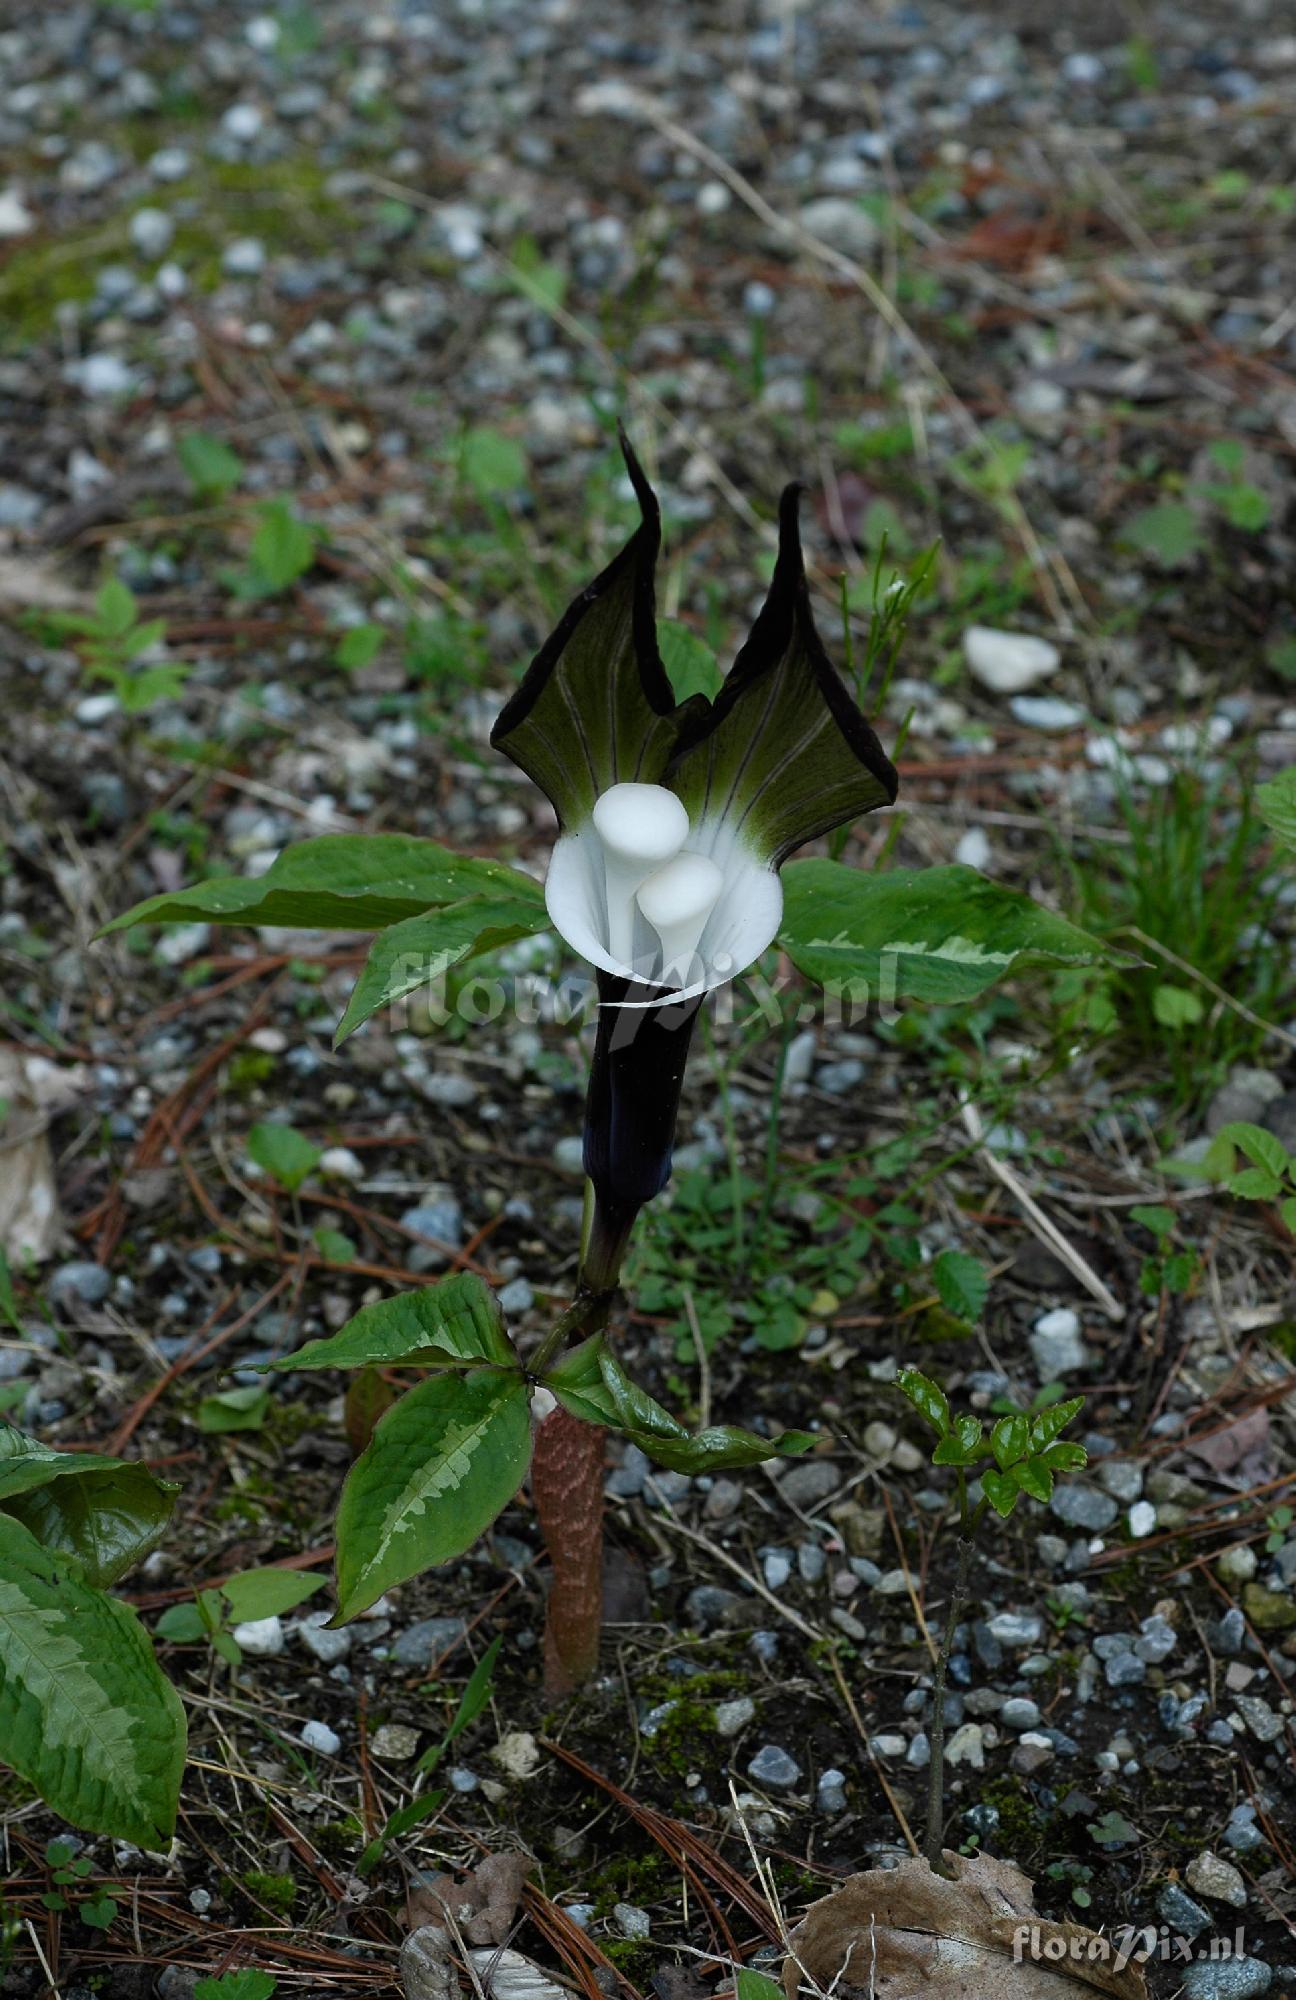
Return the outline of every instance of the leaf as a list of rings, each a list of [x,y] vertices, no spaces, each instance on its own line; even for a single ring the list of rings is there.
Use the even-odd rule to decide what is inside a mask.
[[[1279,1214],[1286,1227],[1296,1235],[1296,1195],[1292,1195],[1282,1202],[1279,1207]]]
[[[214,1435],[257,1430],[263,1427],[270,1410],[270,1395],[267,1389],[248,1385],[213,1394],[200,1401],[196,1419],[199,1430],[205,1434]]]
[[[1011,1475],[1022,1491],[1032,1498],[1042,1503],[1047,1503],[1051,1497],[1053,1488],[1053,1474],[1041,1459],[1031,1458],[1011,1466]]]
[[[441,1742],[423,1753],[415,1769],[422,1774],[430,1773],[453,1743],[487,1706],[492,1689],[494,1668],[504,1641],[496,1636],[476,1665],[463,1691],[454,1716]]]
[[[1031,1417],[1030,1438],[1030,1449],[1034,1452],[1039,1452],[1052,1443],[1081,1410],[1084,1403],[1083,1395],[1055,1403],[1050,1407],[1036,1413]]]
[[[868,874],[824,858],[792,862],[782,873],[786,905],[778,940],[801,971],[824,988],[860,1004],[910,997],[946,1004],[972,1001],[1002,978],[1044,966],[1107,963],[1113,955],[1099,941],[1015,891],[1006,889],[961,865]]]
[[[267,1366],[273,1370],[344,1369],[405,1363],[490,1362],[509,1369],[517,1364],[495,1295],[475,1273],[458,1273],[434,1285],[383,1299],[363,1308],[333,1336],[308,1342],[295,1353],[281,1357]]]
[[[1296,766],[1292,766],[1279,774],[1275,779],[1258,787],[1255,794],[1256,807],[1264,821],[1285,844],[1296,849]]]
[[[286,500],[275,500],[261,508],[260,523],[252,539],[250,554],[253,569],[269,591],[276,592],[287,588],[301,577],[313,564],[317,541],[316,531],[298,516]]]
[[[655,1432],[625,1431],[625,1435],[653,1461],[667,1469],[691,1475],[752,1466],[777,1457],[798,1456],[812,1449],[821,1439],[813,1433],[789,1429],[770,1439],[734,1426],[714,1426],[678,1439]]]
[[[1122,1813],[1114,1810],[1106,1813],[1099,1821],[1089,1824],[1088,1830],[1097,1844],[1106,1847],[1120,1846],[1138,1839],[1138,1831]]]
[[[1006,1470],[1026,1454],[1030,1440],[1030,1423],[1027,1415],[1018,1412],[1003,1416],[994,1425],[991,1435],[991,1447],[1000,1470]]]
[[[1198,994],[1191,989],[1168,984],[1159,984],[1154,988],[1152,1005],[1155,1019],[1162,1026],[1175,1030],[1198,1024],[1204,1018],[1204,1006]]]
[[[752,1968],[740,1966],[736,1972],[735,1984],[736,2000],[784,2000],[783,1988],[773,1980]]]
[[[137,601],[133,592],[120,579],[110,578],[101,587],[95,596],[95,610],[98,629],[106,636],[117,638],[128,632],[135,623],[137,608]]]
[[[472,895],[499,895],[532,901],[543,910],[543,889],[529,877],[498,862],[453,853],[430,840],[398,834],[327,835],[288,847],[261,876],[216,878],[149,898],[104,927],[104,934],[143,922],[186,922],[196,918],[310,929],[378,930]]]
[[[659,651],[677,703],[682,703],[697,693],[712,701],[721,689],[723,676],[714,652],[690,628],[673,619],[660,618],[655,622]]]
[[[77,1906],[77,1914],[81,1922],[92,1928],[107,1931],[118,1915],[118,1905],[110,1895],[104,1893],[98,1897],[85,1899]]]
[[[411,1389],[382,1419],[369,1446],[346,1479],[336,1520],[339,1623],[356,1615],[389,1588],[465,1552],[512,1498],[526,1476],[531,1444],[528,1390],[520,1373],[475,1373],[467,1376],[437,1375]]]
[[[1088,1452],[1084,1446],[1066,1441],[1051,1444],[1036,1455],[1040,1463],[1054,1472],[1067,1472],[1080,1469],[1088,1463]]]
[[[916,1368],[901,1369],[896,1378],[898,1387],[912,1405],[939,1436],[947,1435],[951,1429],[950,1407],[944,1389]]]
[[[312,1239],[320,1256],[330,1263],[346,1264],[354,1261],[358,1253],[356,1243],[343,1232],[327,1225],[314,1229]]]
[[[1005,1518],[1011,1514],[1019,1498],[1020,1488],[1009,1474],[988,1467],[981,1475],[982,1490],[997,1514]]]
[[[383,931],[375,941],[333,1038],[335,1047],[378,1010],[438,980],[450,966],[550,927],[548,914],[532,895],[510,899],[492,893],[469,897],[410,918]]]
[[[1227,1185],[1231,1193],[1242,1198],[1266,1202],[1274,1200],[1281,1191],[1281,1182],[1263,1168],[1251,1167],[1229,1177]]]
[[[359,1457],[366,1448],[380,1419],[397,1399],[397,1392],[378,1369],[368,1365],[358,1372],[348,1386],[344,1400],[344,1426],[353,1459]]]
[[[0,1513],[0,1743],[4,1759],[34,1786],[54,1812],[77,1827],[165,1851],[172,1836],[185,1753],[185,1721],[179,1699],[157,1665],[146,1633],[128,1606],[93,1589],[76,1559],[44,1549],[21,1523]]]
[[[963,1414],[955,1421],[953,1434],[941,1439],[933,1454],[933,1463],[965,1466],[974,1463],[985,1454],[986,1447],[984,1425],[981,1419],[971,1414]]]
[[[257,1621],[288,1612],[324,1587],[324,1578],[302,1571],[270,1566],[237,1573],[220,1585],[220,1590],[228,1605],[230,1622],[234,1624]]]
[[[177,454],[181,467],[198,497],[203,498],[222,499],[239,485],[245,470],[243,462],[232,449],[219,439],[199,430],[185,434],[177,443]]]
[[[946,1250],[940,1252],[934,1260],[932,1273],[941,1301],[949,1312],[966,1321],[974,1322],[980,1318],[988,1296],[990,1281],[986,1268],[976,1257],[960,1252]]]
[[[208,1627],[196,1603],[189,1602],[170,1606],[159,1617],[154,1628],[156,1636],[172,1643],[191,1643],[207,1637]]]
[[[347,629],[341,637],[334,653],[335,664],[343,670],[357,670],[369,665],[381,649],[387,637],[386,629],[380,623],[364,622]]]
[[[295,1192],[317,1167],[323,1151],[290,1125],[272,1121],[264,1121],[252,1127],[247,1136],[246,1149],[253,1162],[289,1192]]]
[[[569,1411],[583,1420],[618,1430],[664,1468],[689,1474],[754,1465],[775,1457],[799,1455],[821,1441],[811,1433],[789,1430],[772,1440],[732,1426],[713,1426],[694,1435],[626,1374],[604,1344],[602,1336],[595,1336],[567,1355],[545,1378],[545,1383]]]
[[[1173,1233],[1176,1223],[1175,1213],[1169,1208],[1159,1205],[1137,1205],[1129,1210],[1130,1219],[1147,1229],[1161,1243]]]
[[[10,1426],[0,1424],[0,1510],[20,1521],[42,1546],[74,1557],[81,1563],[89,1582],[98,1587],[110,1586],[160,1543],[175,1505],[175,1488],[156,1479],[143,1465],[91,1454],[58,1452]]]
[[[199,1980],[194,1989],[194,2000],[270,2000],[277,1990],[277,1979],[273,1976],[257,1968],[242,1968],[216,1977]]]
[[[1226,1141],[1237,1148],[1251,1163],[1276,1179],[1281,1179],[1291,1165],[1287,1149],[1276,1135],[1257,1125],[1242,1120],[1226,1124],[1215,1136],[1216,1141]]]
[[[1193,560],[1205,546],[1205,541],[1192,508],[1184,501],[1166,500],[1135,513],[1122,525],[1119,538],[1123,543],[1150,557],[1163,568],[1182,568]]]

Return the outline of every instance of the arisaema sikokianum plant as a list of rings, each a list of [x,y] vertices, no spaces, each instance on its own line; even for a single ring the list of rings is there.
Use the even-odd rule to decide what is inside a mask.
[[[807,1433],[768,1437],[722,1425],[692,1434],[625,1373],[609,1335],[623,1260],[638,1214],[665,1186],[692,1028],[706,999],[777,945],[807,978],[859,1004],[871,993],[944,1002],[971,1000],[1004,975],[1039,963],[1087,964],[1101,953],[1092,939],[1029,901],[961,866],[869,873],[824,856],[790,861],[797,850],[896,798],[897,772],[824,648],[813,618],[798,529],[797,487],[780,501],[778,554],[766,601],[718,694],[677,700],[659,650],[653,583],[661,536],[658,502],[629,444],[622,441],[640,524],[614,559],[573,601],[499,716],[491,741],[546,793],[559,826],[544,878],[401,833],[324,837],[288,848],[256,879],[217,879],[149,899],[110,925],[206,920],[379,932],[339,1026],[339,1038],[457,964],[551,927],[595,971],[598,1005],[585,1114],[586,1219],[573,1300],[535,1350],[521,1355],[487,1282],[467,1273],[366,1307],[333,1338],[312,1343],[279,1366],[335,1369],[417,1364],[423,1376],[384,1416],[346,1481],[337,1522],[338,1618],[356,1616],[386,1589],[465,1551],[529,1478],[553,1570],[545,1648],[550,1687],[565,1689],[592,1669],[598,1646],[604,1431],[618,1430],[661,1466],[689,1473],[714,1472],[808,1449]],[[895,624],[896,598],[877,614]]]

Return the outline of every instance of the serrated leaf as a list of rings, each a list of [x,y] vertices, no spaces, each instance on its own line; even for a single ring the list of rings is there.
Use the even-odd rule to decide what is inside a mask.
[[[247,1136],[246,1149],[253,1162],[289,1192],[295,1192],[316,1168],[322,1156],[322,1150],[293,1127],[280,1122],[264,1121],[252,1127]]]
[[[528,1390],[520,1373],[439,1374],[411,1389],[382,1419],[367,1450],[351,1469],[344,1486],[336,1521],[339,1622],[355,1616],[389,1588],[465,1552],[512,1498],[526,1477],[531,1445]]]
[[[1259,1201],[1273,1201],[1281,1191],[1281,1181],[1262,1167],[1249,1167],[1229,1177],[1227,1184],[1229,1191],[1237,1197]]]
[[[348,1369],[400,1364],[495,1363],[508,1369],[516,1361],[495,1296],[481,1278],[471,1273],[458,1273],[434,1285],[383,1299],[363,1308],[334,1335],[308,1342],[294,1354],[280,1357],[266,1366],[277,1371],[329,1368]]]
[[[1051,1497],[1053,1486],[1053,1474],[1042,1459],[1032,1458],[1011,1465],[1011,1475],[1023,1492],[1039,1502],[1046,1503]]]
[[[785,902],[779,941],[800,970],[826,990],[860,1001],[910,997],[946,1004],[972,1001],[1002,979],[1042,967],[1100,965],[1119,957],[1096,939],[1017,892],[1005,888],[961,865],[870,874],[824,858],[793,862],[782,870]]]
[[[1066,1441],[1051,1443],[1036,1455],[1040,1462],[1054,1472],[1068,1472],[1083,1468],[1088,1462],[1088,1452],[1084,1446]]]
[[[1030,1427],[1030,1447],[1033,1452],[1039,1452],[1051,1443],[1083,1408],[1084,1398],[1080,1396],[1058,1402],[1032,1416]]]
[[[944,1389],[918,1369],[906,1368],[899,1371],[896,1378],[897,1384],[904,1396],[939,1436],[945,1436],[951,1429],[950,1407]]]
[[[216,1977],[199,1980],[194,1989],[194,2000],[270,2000],[277,1990],[277,1981],[275,1977],[257,1968],[241,1968]]]
[[[996,1513],[1005,1519],[1011,1514],[1021,1492],[1015,1480],[1007,1473],[989,1467],[981,1475],[982,1490]]]
[[[1000,1418],[994,1426],[991,1435],[991,1447],[1000,1470],[1007,1470],[1026,1454],[1030,1441],[1030,1421],[1024,1413],[1015,1412]]]
[[[964,1414],[955,1419],[953,1434],[941,1439],[933,1454],[933,1463],[957,1465],[970,1465],[982,1456],[987,1448],[983,1421],[973,1414]]]
[[[1296,847],[1296,766],[1292,766],[1279,774],[1275,779],[1258,787],[1255,794],[1256,807],[1264,821],[1279,838],[1289,846]]]
[[[306,1572],[271,1566],[240,1572],[228,1578],[219,1588],[229,1607],[228,1613],[231,1624],[253,1622],[289,1611],[324,1587],[324,1579]]]
[[[292,928],[378,930],[467,897],[494,895],[533,901],[543,909],[543,888],[529,877],[498,862],[454,853],[429,840],[395,834],[323,836],[286,848],[261,876],[216,878],[147,899],[104,927],[102,935],[144,922],[186,922],[195,918]]]
[[[1216,1141],[1224,1141],[1235,1147],[1255,1166],[1280,1179],[1291,1164],[1287,1149],[1276,1135],[1257,1125],[1244,1121],[1234,1121],[1224,1126],[1215,1136]]]
[[[947,1250],[939,1253],[933,1262],[932,1273],[940,1298],[946,1309],[958,1317],[971,1322],[978,1321],[984,1309],[990,1286],[989,1273],[979,1259],[965,1253]]]
[[[335,1047],[379,1010],[438,980],[451,966],[550,927],[547,911],[530,896],[513,898],[490,894],[470,897],[412,917],[383,931],[375,941],[333,1038]]]
[[[176,1693],[158,1667],[146,1633],[129,1607],[91,1587],[76,1559],[46,1550],[20,1522],[0,1513],[0,1752],[62,1818],[81,1828],[165,1851],[173,1832],[186,1740],[184,1714]]]

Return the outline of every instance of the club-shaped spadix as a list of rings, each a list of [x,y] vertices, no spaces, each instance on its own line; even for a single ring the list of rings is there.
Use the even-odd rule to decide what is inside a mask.
[[[636,896],[640,910],[658,934],[662,949],[662,968],[659,976],[661,984],[682,988],[689,984],[703,930],[719,899],[724,883],[723,871],[709,857],[687,851],[679,853],[643,883]]]
[[[677,796],[662,786],[624,781],[609,788],[595,801],[592,816],[604,853],[608,926],[607,948],[614,959],[629,967],[634,961],[635,895],[643,883],[681,850],[690,830],[687,810]]]

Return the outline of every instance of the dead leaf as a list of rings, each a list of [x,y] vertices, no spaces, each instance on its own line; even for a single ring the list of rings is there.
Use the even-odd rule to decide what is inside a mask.
[[[1251,1461],[1266,1450],[1269,1442],[1269,1417],[1267,1408],[1261,1406],[1205,1437],[1187,1443],[1185,1449],[1223,1479],[1246,1469],[1250,1485]]]
[[[17,1264],[46,1261],[53,1254],[62,1229],[53,1158],[46,1130],[53,1115],[74,1103],[86,1084],[82,1067],[63,1068],[46,1058],[0,1049],[0,1251]]]
[[[450,1874],[438,1874],[414,1890],[407,1900],[406,1923],[411,1930],[432,1926],[459,1930],[468,1943],[481,1946],[502,1944],[516,1921],[523,1888],[534,1863],[532,1857],[515,1849],[489,1854],[460,1881]]]
[[[1104,1993],[1116,2000],[1148,2000],[1141,1967],[1121,1963],[1116,1942],[1071,1923],[1056,1923],[1035,1915],[1033,1885],[1015,1864],[983,1855],[967,1857],[945,1852],[954,1879],[937,1876],[923,1859],[906,1860],[893,1870],[872,1870],[849,1877],[834,1893],[811,1906],[793,1933],[783,1976],[787,2000],[795,2000],[803,1973],[823,1992],[838,1984],[862,1989],[878,2000],[1079,2000],[1084,1991]]]
[[[468,1952],[469,1960],[490,2000],[570,2000],[567,1991],[523,1954],[511,1949],[479,1949]]]

